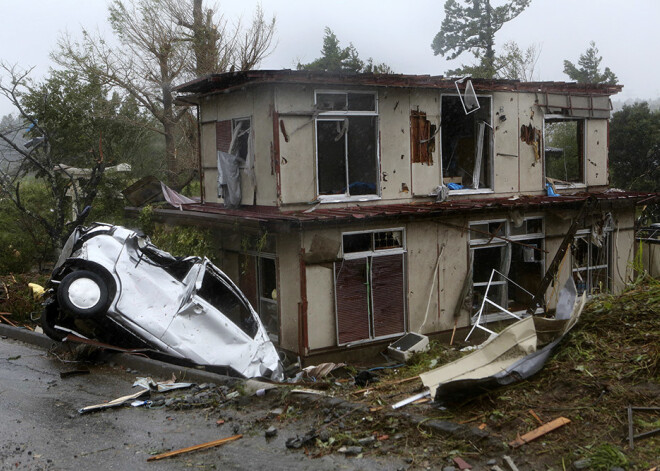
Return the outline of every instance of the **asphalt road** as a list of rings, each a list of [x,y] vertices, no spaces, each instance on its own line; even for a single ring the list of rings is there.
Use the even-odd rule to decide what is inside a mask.
[[[399,469],[405,465],[397,459],[383,460],[332,455],[313,460],[300,451],[289,451],[284,444],[287,438],[303,434],[314,425],[303,420],[285,426],[274,422],[267,406],[240,410],[195,409],[178,411],[167,408],[122,407],[79,415],[78,409],[136,392],[131,386],[137,375],[141,376],[149,373],[130,374],[119,368],[107,366],[90,366],[91,374],[61,378],[59,374],[76,368],[77,364],[61,362],[41,349],[4,337],[0,341],[0,470],[67,470],[71,469],[130,470],[154,469],[173,470],[191,467],[198,469],[265,469],[271,470]],[[191,446],[230,436],[243,432],[243,439],[219,447],[153,462],[145,461],[154,454]],[[278,427],[278,436],[268,441],[263,432],[270,424]],[[216,425],[219,419],[226,420],[223,425]]]

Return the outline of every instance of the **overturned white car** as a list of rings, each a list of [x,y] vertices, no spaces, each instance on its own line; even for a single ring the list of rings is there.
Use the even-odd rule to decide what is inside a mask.
[[[82,333],[116,345],[129,346],[142,345],[200,365],[228,368],[246,377],[264,376],[279,381],[283,376],[277,352],[258,316],[244,295],[226,275],[206,258],[192,257],[178,258],[156,248],[147,237],[124,227],[96,223],[90,226],[76,228],[66,243],[51,276],[49,296],[42,319],[43,331],[54,340],[62,341],[70,331]]]

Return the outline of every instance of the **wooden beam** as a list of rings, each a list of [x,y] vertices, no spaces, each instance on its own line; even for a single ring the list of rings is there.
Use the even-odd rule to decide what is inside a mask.
[[[568,418],[560,417],[528,433],[518,437],[514,440],[509,443],[510,447],[516,448],[524,444],[534,440],[539,437],[544,435],[571,422]]]
[[[147,461],[153,461],[179,455],[185,453],[206,449],[224,444],[242,438],[242,434],[233,436],[213,441],[197,445],[181,449],[168,452],[153,456],[147,459]]]

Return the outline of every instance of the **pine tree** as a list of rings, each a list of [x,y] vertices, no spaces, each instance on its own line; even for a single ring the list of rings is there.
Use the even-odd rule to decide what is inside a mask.
[[[598,56],[598,51],[594,41],[590,41],[590,46],[585,53],[580,55],[578,62],[579,68],[570,61],[564,60],[564,73],[579,83],[604,84],[614,85],[618,83],[618,78],[607,66],[602,74],[599,68],[602,60],[602,56]]]
[[[510,0],[504,5],[492,7],[490,0],[463,0],[466,6],[461,6],[458,0],[447,0],[445,4],[445,15],[440,30],[435,37],[431,45],[435,55],[445,56],[452,61],[464,52],[472,52],[480,61],[478,66],[465,66],[461,69],[446,72],[450,75],[456,75],[468,71],[471,75],[483,78],[493,78],[496,73],[496,60],[494,46],[494,39],[495,35],[505,23],[515,18],[530,4],[531,0]]]

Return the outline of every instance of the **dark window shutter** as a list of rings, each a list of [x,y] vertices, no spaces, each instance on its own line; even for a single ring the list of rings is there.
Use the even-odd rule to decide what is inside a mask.
[[[231,144],[232,132],[232,127],[231,120],[225,120],[216,122],[216,147],[218,151],[228,152]]]
[[[339,345],[360,340],[369,339],[369,315],[368,308],[367,273],[366,258],[356,260],[345,260],[335,265],[337,323],[337,336]]]
[[[404,299],[403,254],[372,257],[372,291],[374,331],[375,337],[379,337],[405,332]]]
[[[431,127],[430,122],[426,118],[426,113],[418,111],[412,110],[410,118],[411,128],[411,157],[412,163],[421,163],[430,165],[433,163],[431,149]]]

